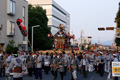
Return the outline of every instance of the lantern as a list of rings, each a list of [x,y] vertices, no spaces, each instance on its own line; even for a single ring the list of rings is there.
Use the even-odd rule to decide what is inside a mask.
[[[49,37],[51,37],[49,33],[48,36]]]
[[[73,35],[72,37],[74,40],[75,36],[75,35]]]
[[[22,19],[17,19],[17,21],[16,22],[23,36],[27,36],[28,33],[24,24],[23,23]]]

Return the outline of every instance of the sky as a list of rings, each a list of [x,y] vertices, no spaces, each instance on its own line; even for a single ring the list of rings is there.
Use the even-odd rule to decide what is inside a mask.
[[[84,30],[84,35],[87,36],[92,36],[92,40],[96,42],[98,42],[98,40],[101,42],[107,41],[111,41],[114,40],[115,32],[116,31],[98,31],[97,27],[116,27],[116,24],[114,23],[116,15],[116,14],[118,11],[118,6],[119,8],[118,2],[119,4],[120,0],[53,0],[56,2],[68,12],[70,13],[70,28],[73,32],[75,34],[75,38],[78,39],[80,36],[80,31],[83,30]]]

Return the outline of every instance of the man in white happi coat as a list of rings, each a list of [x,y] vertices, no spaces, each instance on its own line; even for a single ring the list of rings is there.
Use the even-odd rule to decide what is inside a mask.
[[[106,53],[105,62],[105,72],[109,73],[110,69],[110,57],[109,53]]]
[[[40,80],[42,80],[42,66],[43,62],[42,58],[43,60],[42,55],[39,54],[39,52],[36,52],[35,61],[36,59],[35,64],[35,79],[39,79],[37,78],[40,77]]]
[[[93,72],[94,68],[93,63],[94,65],[94,56],[92,52],[91,51],[88,57],[89,63],[89,72]]]
[[[10,63],[8,69],[7,68],[6,73],[9,77],[10,73],[10,71],[13,67],[14,68],[13,73],[13,80],[23,80],[23,76],[25,72],[26,69],[24,65],[22,60],[18,57],[14,58],[13,58]]]
[[[83,55],[83,59],[81,59],[80,66],[80,68],[81,66],[83,70],[83,74],[86,79],[87,77],[87,72],[89,63],[87,59],[86,60],[85,55]]]
[[[77,80],[77,68],[79,67],[80,70],[80,63],[78,59],[76,57],[75,59],[75,54],[73,52],[71,55],[71,59],[69,60],[68,65],[69,71],[71,71],[71,74],[72,80]]]

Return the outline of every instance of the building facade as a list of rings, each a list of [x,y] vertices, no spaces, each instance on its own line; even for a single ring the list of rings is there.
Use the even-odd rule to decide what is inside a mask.
[[[53,0],[28,0],[28,3],[34,6],[40,6],[44,9],[46,10],[46,14],[48,18],[49,22],[48,20],[48,26],[51,27],[51,31],[53,35],[59,31],[58,26],[60,25],[58,24],[63,24],[65,27],[66,32],[70,32],[70,14],[60,6]]]
[[[18,18],[22,19],[24,24],[25,24],[25,25],[28,30],[28,2],[25,0],[0,0],[0,50],[1,50],[5,51],[6,49],[6,47],[10,40],[14,40],[16,48],[17,47],[19,47],[19,50],[27,50],[27,37],[24,37],[21,33],[16,23],[16,21]]]

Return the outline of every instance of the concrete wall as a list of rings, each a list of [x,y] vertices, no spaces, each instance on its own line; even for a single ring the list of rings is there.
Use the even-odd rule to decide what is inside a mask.
[[[20,43],[22,44],[23,42],[23,37],[16,23],[16,21],[18,18],[22,19],[23,15],[23,5],[25,8],[25,25],[27,28],[28,30],[28,2],[25,0],[14,0],[15,2],[15,15],[14,16],[8,15],[9,5],[9,0],[0,0],[0,25],[3,25],[2,30],[0,30],[1,34],[0,35],[0,43],[4,43],[5,45],[3,49],[5,52],[6,45],[8,44],[9,40],[13,40],[12,39],[16,42],[15,43],[17,47],[19,42]],[[15,36],[11,37],[7,36],[7,27],[9,26],[7,22],[9,21],[11,21],[15,22]],[[25,40],[26,42],[27,40],[27,36]],[[26,51],[27,49],[27,45],[25,45],[26,47]]]

